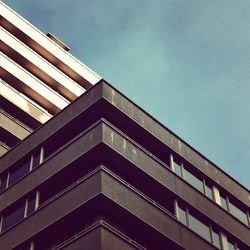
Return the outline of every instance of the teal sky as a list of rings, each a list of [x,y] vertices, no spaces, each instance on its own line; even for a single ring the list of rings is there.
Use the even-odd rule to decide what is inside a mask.
[[[4,0],[8,5],[45,33],[50,32],[56,36],[71,48],[70,52],[174,132],[245,186],[250,187],[250,0],[244,0],[102,0]]]

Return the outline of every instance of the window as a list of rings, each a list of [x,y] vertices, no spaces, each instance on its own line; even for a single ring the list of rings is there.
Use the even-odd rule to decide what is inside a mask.
[[[186,211],[179,207],[178,212],[178,218],[181,223],[187,226],[187,222]]]
[[[7,172],[1,175],[0,180],[0,192],[4,191],[7,188],[15,183],[30,172],[32,170],[38,167],[41,162],[43,154],[42,155],[43,150],[39,148],[39,151],[37,151],[31,156],[23,158],[12,166],[10,168],[9,172]]]
[[[184,209],[177,205],[177,209],[176,211],[178,220],[183,224],[189,228],[204,239],[213,244],[216,248],[220,249],[235,250],[239,250],[242,248],[238,246],[238,242],[234,242],[231,238],[230,241],[225,234],[225,242],[224,240],[222,244],[220,233],[212,225],[204,223],[204,219],[200,219],[198,215],[196,216],[189,212],[189,209]]]
[[[188,227],[193,231],[209,242],[215,246],[220,249],[222,249],[221,244],[219,233],[214,230],[211,226],[202,222],[202,220],[201,220],[195,216],[177,205],[178,209],[177,211],[178,218],[180,222]]]
[[[8,173],[5,173],[1,179],[0,182],[0,192],[4,191],[6,188],[7,183]]]
[[[28,173],[29,173],[30,167],[30,161],[26,161],[28,162],[18,164],[14,170],[10,171],[9,181],[8,186],[9,186],[16,182]]]
[[[1,232],[3,232],[7,230],[11,227],[17,223],[22,219],[24,218],[24,214],[25,208],[24,203],[16,207],[9,211],[4,215],[3,216],[2,227]]]
[[[210,184],[208,179],[207,180],[201,177],[199,177],[199,173],[195,174],[191,171],[187,170],[187,166],[185,165],[176,157],[178,159],[174,161],[171,157],[172,167],[173,171],[179,176],[183,178],[185,180],[191,185],[198,190],[204,194],[210,199],[214,201],[218,204],[219,202],[216,198],[220,191],[216,187],[216,193],[212,188],[211,182]],[[245,211],[241,209],[233,203],[228,199],[227,195],[224,194],[220,195],[220,197],[220,206],[226,210],[243,223],[248,226],[250,226],[250,221],[248,220],[247,209],[245,209]],[[190,168],[194,168],[191,165]]]
[[[212,200],[213,200],[213,195],[211,186],[208,186],[206,182],[205,184],[205,195]]]
[[[33,196],[30,197],[32,198],[28,198],[27,207],[27,212],[26,216],[28,216],[35,211],[35,208],[36,198],[34,194]]]
[[[203,190],[203,182],[196,177],[184,168],[184,177],[187,182],[190,183],[190,184],[201,192],[205,192]]]
[[[219,233],[215,232],[212,228],[211,232],[212,240],[212,244],[218,248],[221,249],[221,246]]]
[[[181,167],[182,169],[181,165],[175,162],[173,162],[173,169],[176,174],[181,177],[182,177],[182,172]]]
[[[235,217],[240,220],[240,221],[246,225],[250,225],[248,223],[247,212],[242,211],[242,209],[241,209],[230,201],[225,195],[221,195],[220,198],[221,202],[221,206]]]
[[[210,232],[209,226],[208,226],[200,221],[190,214],[189,217],[190,228],[195,232],[200,235],[200,236],[208,241],[211,241]]]
[[[27,198],[22,200],[19,202],[15,203],[5,212],[4,213],[2,217],[2,225],[1,232],[3,232],[7,230],[11,227],[13,226],[23,219],[31,214],[35,211],[36,203],[36,194],[34,193]]]
[[[229,207],[230,213],[240,220],[242,222],[247,225],[248,225],[247,214],[245,213],[231,202],[230,200],[229,203]]]
[[[195,188],[199,190],[200,192],[205,193],[203,184],[203,180],[201,177],[201,179],[192,174],[191,172],[187,170],[185,166],[182,166],[182,164],[175,161],[173,161],[173,171],[179,176],[183,178],[190,184]],[[209,192],[208,195],[210,195]],[[212,190],[211,191],[212,193]]]
[[[37,168],[39,166],[40,162],[40,153],[38,152],[39,153],[35,153],[32,157],[32,170]]]
[[[226,210],[228,210],[227,203],[226,197],[225,199],[222,195],[220,198],[221,198],[221,206]]]

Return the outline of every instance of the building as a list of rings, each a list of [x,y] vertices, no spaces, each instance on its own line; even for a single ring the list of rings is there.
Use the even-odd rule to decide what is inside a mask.
[[[45,35],[8,7],[4,3],[0,2],[1,12],[1,39],[0,43],[1,47],[0,90],[1,95],[0,104],[0,114],[2,123],[0,129],[0,155],[23,139],[39,126],[45,122],[79,96],[86,90],[101,79],[99,76],[82,63],[75,58],[68,52],[69,48],[51,34]]]
[[[178,249],[197,249],[248,250],[250,245],[250,221],[249,216],[250,198],[248,190],[201,154],[139,107],[104,80],[98,79],[94,85],[82,94],[59,112],[52,112],[33,97],[31,92],[29,97],[34,105],[41,105],[45,114],[49,113],[51,119],[39,126],[31,127],[35,130],[0,157],[0,214],[1,218],[0,235],[0,249],[30,250],[47,249],[86,249],[90,250],[107,249],[151,249],[155,250]],[[16,106],[12,113],[7,115],[9,110],[2,112],[17,123],[16,134],[20,131],[18,125],[29,126],[30,113],[18,107],[14,100],[8,100],[10,106]],[[1,22],[3,29],[15,30],[12,23],[3,15]],[[10,56],[4,50],[1,55],[10,61]],[[34,43],[26,39],[22,39],[28,47]],[[11,137],[6,136],[5,145]],[[3,7],[16,14],[2,3]]]

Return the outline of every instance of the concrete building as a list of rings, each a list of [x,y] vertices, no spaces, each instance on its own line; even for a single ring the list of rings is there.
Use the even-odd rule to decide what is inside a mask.
[[[1,3],[1,121],[0,191],[0,249],[8,250],[83,249],[89,250],[138,249],[164,250],[171,249],[207,250],[211,249],[234,250],[248,250],[250,245],[250,197],[249,190],[236,181],[221,169],[131,101],[125,96],[69,54],[67,47],[52,35],[46,36],[39,31],[7,6]]]

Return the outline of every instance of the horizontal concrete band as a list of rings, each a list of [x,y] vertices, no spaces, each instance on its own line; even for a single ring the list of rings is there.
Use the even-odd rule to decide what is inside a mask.
[[[7,205],[12,203],[16,200],[32,190],[77,159],[92,149],[95,150],[96,147],[105,143],[107,151],[102,146],[101,151],[110,159],[121,158],[125,160],[123,165],[123,169],[130,165],[125,162],[130,162],[141,171],[142,176],[145,175],[149,176],[176,196],[188,203],[193,207],[198,210],[210,219],[232,234],[249,244],[248,228],[233,217],[225,216],[225,211],[204,196],[191,186],[177,176],[172,172],[141,149],[127,138],[125,138],[117,131],[104,121],[100,121],[68,145],[43,163],[37,170],[31,173],[21,181],[9,189],[5,191],[5,203],[0,203],[1,210],[5,209]],[[132,175],[134,170],[129,167],[126,171]],[[100,161],[105,162],[104,156]],[[98,157],[98,150],[96,150],[96,157]],[[0,195],[0,200],[2,200],[3,195]]]

